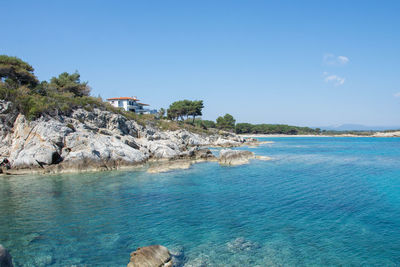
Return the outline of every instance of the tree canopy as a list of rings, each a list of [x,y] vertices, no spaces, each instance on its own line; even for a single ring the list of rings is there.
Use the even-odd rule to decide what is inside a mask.
[[[204,108],[203,101],[201,100],[196,101],[186,100],[180,100],[182,101],[177,101],[172,103],[169,107],[167,111],[167,116],[169,119],[176,120],[180,119],[183,121],[185,117],[187,118],[192,115],[193,121],[193,123],[196,117],[197,116],[201,116],[202,114],[202,109]]]
[[[223,117],[221,116],[217,118],[216,122],[216,126],[218,129],[227,130],[233,130],[235,127],[235,122],[236,122],[232,115],[228,114],[225,114]]]
[[[32,88],[38,84],[38,80],[34,74],[34,70],[32,66],[18,58],[5,55],[0,55],[0,80],[10,87],[16,88],[24,85]]]
[[[293,126],[281,124],[259,124],[241,123],[237,123],[235,129],[238,134],[248,133],[253,134],[286,134],[290,135],[303,134],[319,134],[321,129],[314,129],[307,127],[303,127]]]
[[[90,87],[89,87],[87,82],[81,82],[80,79],[80,74],[77,72],[70,74],[66,72],[63,73],[62,73],[57,77],[53,77],[50,81],[49,87],[55,89],[60,92],[65,93],[71,93],[75,96],[81,97],[82,96],[89,96],[90,92]]]
[[[89,109],[96,107],[100,107],[107,108],[105,103],[100,99],[89,96],[90,88],[86,82],[81,82],[79,72],[71,74],[64,72],[57,77],[53,77],[50,82],[44,81],[39,82],[34,73],[34,68],[29,64],[16,57],[12,57],[5,55],[0,55],[0,99],[12,102],[14,109],[22,113],[29,119],[34,119],[45,114],[53,115],[62,114],[66,114],[79,107]]]

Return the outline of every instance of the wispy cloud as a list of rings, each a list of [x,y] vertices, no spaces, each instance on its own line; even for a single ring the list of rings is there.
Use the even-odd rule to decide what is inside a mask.
[[[337,58],[338,62],[340,62],[342,64],[347,64],[349,62],[349,58],[345,56],[338,56]]]
[[[328,54],[330,53],[323,55],[323,63],[326,65],[344,65],[348,63],[350,61],[348,57],[344,56],[336,56],[333,54]]]
[[[400,98],[400,92],[398,92],[394,94],[394,97],[399,98]]]
[[[344,84],[345,80],[345,78],[339,76],[334,74],[330,74],[326,72],[323,73],[324,79],[324,81],[328,83],[332,83],[336,86],[340,86]]]

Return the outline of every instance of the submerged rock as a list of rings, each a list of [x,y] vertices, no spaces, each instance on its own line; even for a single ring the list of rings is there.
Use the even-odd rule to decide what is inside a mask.
[[[10,254],[7,249],[5,249],[0,243],[0,267],[13,267],[12,258]]]
[[[187,267],[204,267],[211,266],[210,263],[210,259],[209,255],[201,254],[199,256],[187,262],[184,266]]]
[[[159,245],[151,245],[153,246],[142,247],[131,253],[131,257],[127,267],[173,267],[173,262],[170,253],[166,247]]]
[[[254,157],[259,160],[266,161],[272,160],[272,158],[267,156],[262,156],[258,155]]]
[[[176,160],[174,161],[170,161],[156,162],[151,165],[147,170],[148,173],[158,173],[167,172],[172,170],[185,169],[189,169],[192,163],[190,162],[192,161],[184,160]]]
[[[172,256],[173,267],[180,267],[184,266],[185,262],[184,246],[179,246],[170,250],[171,258]]]
[[[39,255],[41,256],[37,256],[34,260],[34,265],[37,267],[43,267],[51,265],[54,261],[52,255]]]
[[[210,150],[206,148],[193,147],[185,151],[179,153],[173,160],[167,157],[168,160],[163,159],[151,162],[150,166],[147,170],[148,173],[156,173],[167,172],[172,170],[181,169],[189,169],[193,163],[201,162],[206,161],[212,161],[216,159]]]
[[[254,159],[255,157],[254,153],[249,151],[239,150],[224,149],[220,151],[220,154],[218,160],[221,165],[240,165],[249,163],[249,159]]]
[[[228,250],[234,253],[236,253],[244,251],[252,251],[252,250],[260,248],[260,246],[258,243],[247,240],[245,238],[241,237],[239,237],[227,243],[227,246]]]

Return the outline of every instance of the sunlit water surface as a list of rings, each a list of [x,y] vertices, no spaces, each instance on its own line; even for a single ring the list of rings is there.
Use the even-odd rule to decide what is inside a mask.
[[[148,174],[142,171],[120,171],[67,175],[29,176],[0,177],[0,243],[9,248],[17,266],[125,266],[129,261],[129,254],[138,247],[154,244],[162,244],[178,255],[179,264],[187,266],[263,266],[357,265],[400,266],[400,138],[268,138],[276,143],[249,149],[260,155],[272,156],[273,161],[253,161],[248,165],[233,167],[222,167],[215,163],[205,163],[194,165],[190,170],[182,170],[161,174]]]

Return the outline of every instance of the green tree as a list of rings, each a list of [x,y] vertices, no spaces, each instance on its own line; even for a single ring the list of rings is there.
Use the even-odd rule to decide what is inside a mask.
[[[34,74],[34,70],[32,66],[27,63],[16,57],[12,57],[4,55],[0,55],[0,81],[5,84],[2,85],[11,88],[16,88],[20,86],[26,86],[29,88],[33,88],[38,84],[38,80]]]
[[[252,124],[248,123],[237,123],[235,129],[236,133],[240,134],[245,133],[252,133],[254,129],[254,126]]]
[[[57,77],[53,77],[50,81],[49,87],[58,91],[58,92],[65,93],[71,93],[75,96],[81,97],[84,96],[89,96],[90,92],[90,87],[89,87],[87,82],[81,82],[80,79],[80,74],[77,72],[70,74],[66,72],[63,73],[62,73]]]
[[[202,116],[203,102],[202,100],[196,101],[185,100],[181,100],[179,101],[173,102],[169,107],[167,111],[167,115],[169,119],[176,120],[180,119],[183,121],[185,116],[187,118],[190,116],[194,117],[193,118],[193,122],[192,120],[193,124],[196,116]]]
[[[218,117],[216,121],[216,127],[223,130],[231,130],[235,128],[235,122],[236,122],[232,115],[228,114],[226,114],[222,117]]]
[[[178,120],[179,118],[182,120],[183,120],[183,116],[187,114],[187,110],[186,110],[184,101],[175,101],[177,102],[173,102],[169,107],[167,111],[167,117],[172,120]]]
[[[193,121],[192,122],[194,123],[196,115],[197,116],[201,116],[202,114],[202,109],[204,108],[203,101],[201,100],[197,101],[190,101],[190,103],[188,103],[188,115],[193,117]]]

